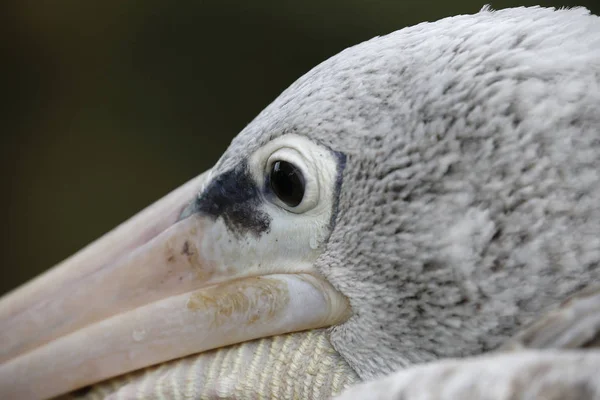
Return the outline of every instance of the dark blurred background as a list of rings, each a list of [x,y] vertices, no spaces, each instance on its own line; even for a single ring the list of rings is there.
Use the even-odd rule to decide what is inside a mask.
[[[313,66],[352,44],[411,25],[452,15],[477,12],[486,1],[462,0],[379,0],[229,1],[203,0],[170,2],[148,0],[143,2],[66,0],[59,2],[20,0],[9,6],[1,24],[2,128],[0,143],[1,171],[1,205],[5,219],[0,247],[0,294],[42,272],[213,164],[231,140],[252,118],[284,89]],[[491,4],[495,9],[523,5],[570,6],[582,5],[599,14],[599,0],[526,2],[497,0]]]

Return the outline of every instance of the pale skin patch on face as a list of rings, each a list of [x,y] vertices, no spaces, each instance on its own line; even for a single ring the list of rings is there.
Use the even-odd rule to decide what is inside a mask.
[[[242,323],[248,325],[267,322],[273,318],[289,304],[289,292],[287,286],[282,281],[274,279],[261,277],[253,277],[245,279],[234,281],[211,287],[192,293],[189,298],[187,304],[188,309],[195,312],[213,312],[212,325],[217,327],[221,325],[233,316],[240,316]]]

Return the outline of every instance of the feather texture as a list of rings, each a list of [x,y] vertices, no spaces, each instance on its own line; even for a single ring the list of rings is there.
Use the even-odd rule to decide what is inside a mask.
[[[600,365],[600,351],[529,351],[489,355],[459,360],[445,360],[411,368],[393,374],[385,378],[356,386],[343,394],[336,400],[390,400],[394,399],[411,400],[452,400],[456,399],[469,400],[534,400],[538,399],[553,400],[600,400],[600,380],[596,378]]]
[[[414,399],[425,400],[439,400],[460,398],[467,400],[552,399],[593,400],[600,399],[600,382],[597,378],[597,372],[600,366],[600,287],[588,287],[577,293],[541,318],[518,333],[496,352],[477,357],[472,357],[461,360],[446,360],[413,367],[378,380],[359,385],[346,391],[338,400],[360,398],[366,400]]]
[[[325,399],[338,394],[359,380],[356,374],[331,346],[326,331],[316,330],[272,337],[244,343],[173,361],[116,378],[70,394],[62,399],[94,400],[99,399],[121,400],[138,399],[279,399]]]

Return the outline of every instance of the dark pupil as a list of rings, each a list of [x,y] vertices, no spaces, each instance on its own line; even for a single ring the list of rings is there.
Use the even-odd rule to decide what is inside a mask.
[[[300,204],[303,198],[305,189],[305,183],[304,178],[300,170],[291,163],[284,161],[277,161],[272,164],[272,167],[270,177],[270,182],[271,188],[275,195],[288,206],[294,207]]]

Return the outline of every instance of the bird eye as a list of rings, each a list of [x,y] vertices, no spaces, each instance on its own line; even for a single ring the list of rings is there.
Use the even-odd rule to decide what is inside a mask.
[[[272,163],[270,177],[269,175],[271,191],[285,204],[290,207],[296,207],[302,202],[305,192],[305,179],[300,169],[291,163],[286,161],[279,160]]]

